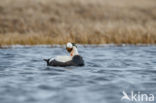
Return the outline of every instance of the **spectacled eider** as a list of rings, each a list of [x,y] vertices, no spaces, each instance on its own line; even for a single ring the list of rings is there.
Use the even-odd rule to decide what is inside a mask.
[[[66,48],[66,49],[70,54],[70,56],[58,56],[55,58],[48,59],[44,59],[47,63],[48,66],[63,66],[61,67],[68,66],[84,66],[84,61],[82,57],[78,54],[77,46],[73,43],[67,43]]]

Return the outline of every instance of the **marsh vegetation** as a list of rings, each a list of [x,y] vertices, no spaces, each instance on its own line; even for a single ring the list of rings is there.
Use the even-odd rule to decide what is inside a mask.
[[[83,44],[106,44],[110,43],[119,44],[155,44],[156,42],[156,0],[1,0],[0,3],[0,45],[7,45],[20,44],[24,45],[29,44],[29,45],[42,44],[63,44],[69,41],[78,43]]]

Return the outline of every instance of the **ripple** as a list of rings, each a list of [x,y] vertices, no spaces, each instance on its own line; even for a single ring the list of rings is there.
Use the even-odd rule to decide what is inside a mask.
[[[128,93],[133,90],[146,92],[150,91],[151,93],[156,94],[156,77],[155,56],[156,46],[100,46],[98,47],[94,46],[90,46],[84,47],[80,45],[79,48],[80,53],[84,58],[86,66],[82,67],[73,67],[75,66],[67,67],[54,67],[46,66],[45,62],[41,59],[44,58],[54,57],[57,55],[65,55],[65,49],[60,47],[30,47],[17,47],[2,49],[0,49],[0,56],[1,60],[0,65],[0,93],[3,95],[0,95],[0,99],[2,103],[12,103],[12,101],[19,103],[56,103],[60,102],[69,103],[94,103],[98,102],[105,103],[119,103],[122,95],[123,90],[127,91]]]
[[[39,85],[38,88],[44,90],[57,90],[61,88],[58,87],[54,87],[46,85]]]

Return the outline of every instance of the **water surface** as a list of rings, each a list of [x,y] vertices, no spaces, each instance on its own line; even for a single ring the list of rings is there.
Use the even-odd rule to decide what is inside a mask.
[[[15,47],[3,49],[0,49],[0,103],[63,103],[116,103],[129,102],[120,100],[122,96],[122,91],[126,91],[129,95],[131,91],[145,93],[152,93],[156,96],[156,58],[156,46],[109,46],[78,46],[79,53],[84,57],[85,63],[85,67],[47,67],[45,62],[41,59],[45,58],[54,57],[57,55],[66,55],[68,54],[63,47],[49,47],[45,46],[25,47]],[[143,101],[138,103],[144,103]]]

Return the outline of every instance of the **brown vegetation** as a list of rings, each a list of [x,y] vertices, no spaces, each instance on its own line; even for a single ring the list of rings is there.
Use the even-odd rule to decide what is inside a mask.
[[[83,44],[99,44],[103,43],[128,44],[156,44],[156,0],[0,0],[0,45],[27,44],[33,45],[38,44],[63,44],[69,41],[78,43]]]

